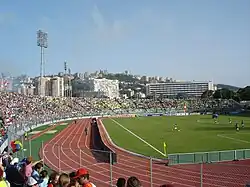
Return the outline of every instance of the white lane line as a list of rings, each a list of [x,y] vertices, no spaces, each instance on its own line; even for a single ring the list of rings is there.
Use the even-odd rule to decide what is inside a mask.
[[[149,143],[143,139],[139,136],[134,133],[122,125],[117,121],[111,118],[108,119],[110,119],[115,123],[128,132],[137,138],[150,147],[154,150],[161,154],[161,155],[166,156],[164,153],[159,150]]]
[[[237,138],[233,138],[226,135],[234,135],[232,134],[217,134],[218,137],[224,138],[236,141],[244,143],[250,144],[250,141],[242,140]]]

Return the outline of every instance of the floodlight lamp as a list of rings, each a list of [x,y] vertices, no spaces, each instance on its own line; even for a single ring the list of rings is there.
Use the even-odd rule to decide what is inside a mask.
[[[48,38],[48,34],[40,30],[38,31],[37,32],[37,46],[44,48],[47,48],[48,46],[48,41],[47,43]]]

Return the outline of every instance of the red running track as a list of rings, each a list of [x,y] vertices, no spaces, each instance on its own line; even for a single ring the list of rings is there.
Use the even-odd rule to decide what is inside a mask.
[[[44,160],[45,164],[54,170],[59,171],[69,172],[77,170],[80,167],[86,167],[90,173],[91,179],[98,187],[105,187],[109,186],[111,177],[110,173],[110,165],[106,163],[98,163],[92,154],[89,148],[91,141],[90,136],[85,136],[84,131],[85,127],[90,128],[90,119],[83,119],[71,124],[51,140],[44,145],[43,151],[40,151],[41,156]],[[144,187],[150,187],[150,174],[149,159],[134,155],[113,145],[108,136],[102,123],[99,123],[100,134],[104,143],[112,150],[117,153],[117,157],[118,163],[112,166],[112,183],[115,184],[115,181],[120,177],[128,178],[130,176],[135,176],[139,178],[143,184]],[[222,164],[203,164],[203,187],[237,187],[244,186],[250,179],[250,167],[248,166]],[[153,186],[159,186],[163,184],[174,184],[175,187],[187,187],[200,186],[200,165],[190,165],[166,166],[153,163],[152,171],[153,175]],[[245,163],[249,165],[249,161],[244,161]]]

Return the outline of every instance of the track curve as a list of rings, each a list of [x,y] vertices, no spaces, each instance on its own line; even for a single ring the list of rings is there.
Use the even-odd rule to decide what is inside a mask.
[[[44,146],[40,151],[40,155],[44,160],[45,164],[54,170],[68,172],[76,170],[80,167],[84,167],[88,169],[90,173],[91,179],[98,186],[105,187],[109,186],[111,178],[110,166],[108,163],[98,162],[93,155],[90,149],[90,144],[99,140],[94,140],[95,136],[85,135],[84,131],[85,127],[90,128],[90,119],[83,119],[76,122],[76,124],[72,123],[52,139],[44,144]],[[145,187],[150,186],[150,163],[149,159],[140,157],[129,153],[112,144],[101,122],[100,121],[99,127],[101,138],[99,141],[103,141],[104,144],[112,150],[117,153],[117,164],[112,166],[112,182],[114,185],[117,178],[122,177],[127,178],[131,176],[135,176],[139,178]],[[187,187],[200,186],[200,180],[201,176],[200,171],[200,165],[182,165],[170,167],[153,163],[152,171],[153,175],[153,186],[159,186],[165,184],[174,184],[174,186]],[[221,186],[234,187],[243,186],[249,178],[250,174],[250,167],[233,167],[229,165],[215,164],[203,164],[203,186],[208,187],[223,187]]]

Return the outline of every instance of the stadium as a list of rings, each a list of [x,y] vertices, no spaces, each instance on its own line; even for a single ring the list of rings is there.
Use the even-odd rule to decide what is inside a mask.
[[[250,142],[249,138],[250,120],[248,113],[234,100],[212,99],[182,99],[174,100],[170,99],[156,100],[149,99],[133,100],[129,99],[73,98],[46,98],[38,96],[27,96],[12,92],[1,92],[1,105],[8,103],[8,107],[5,111],[4,116],[6,128],[6,135],[1,138],[1,146],[2,155],[3,159],[12,148],[11,156],[15,162],[22,163],[23,158],[32,158],[36,164],[39,160],[48,171],[60,173],[72,173],[83,167],[88,170],[91,180],[96,186],[114,186],[119,178],[127,179],[131,176],[138,178],[143,186],[161,186],[165,185],[180,186],[242,186],[248,182],[250,171],[249,165],[250,153]],[[238,132],[235,128],[235,123],[239,123],[244,120],[244,126]],[[10,171],[6,170],[6,177],[11,184],[16,182],[14,178],[8,176]],[[14,146],[19,142],[22,145],[20,149]],[[212,117],[216,112],[217,118]],[[18,123],[13,123],[16,119]]]
[[[250,187],[250,65],[250,0],[234,1],[225,0],[209,1],[114,1],[101,0],[51,1],[10,1],[0,1],[0,85],[0,187],[244,187]]]

